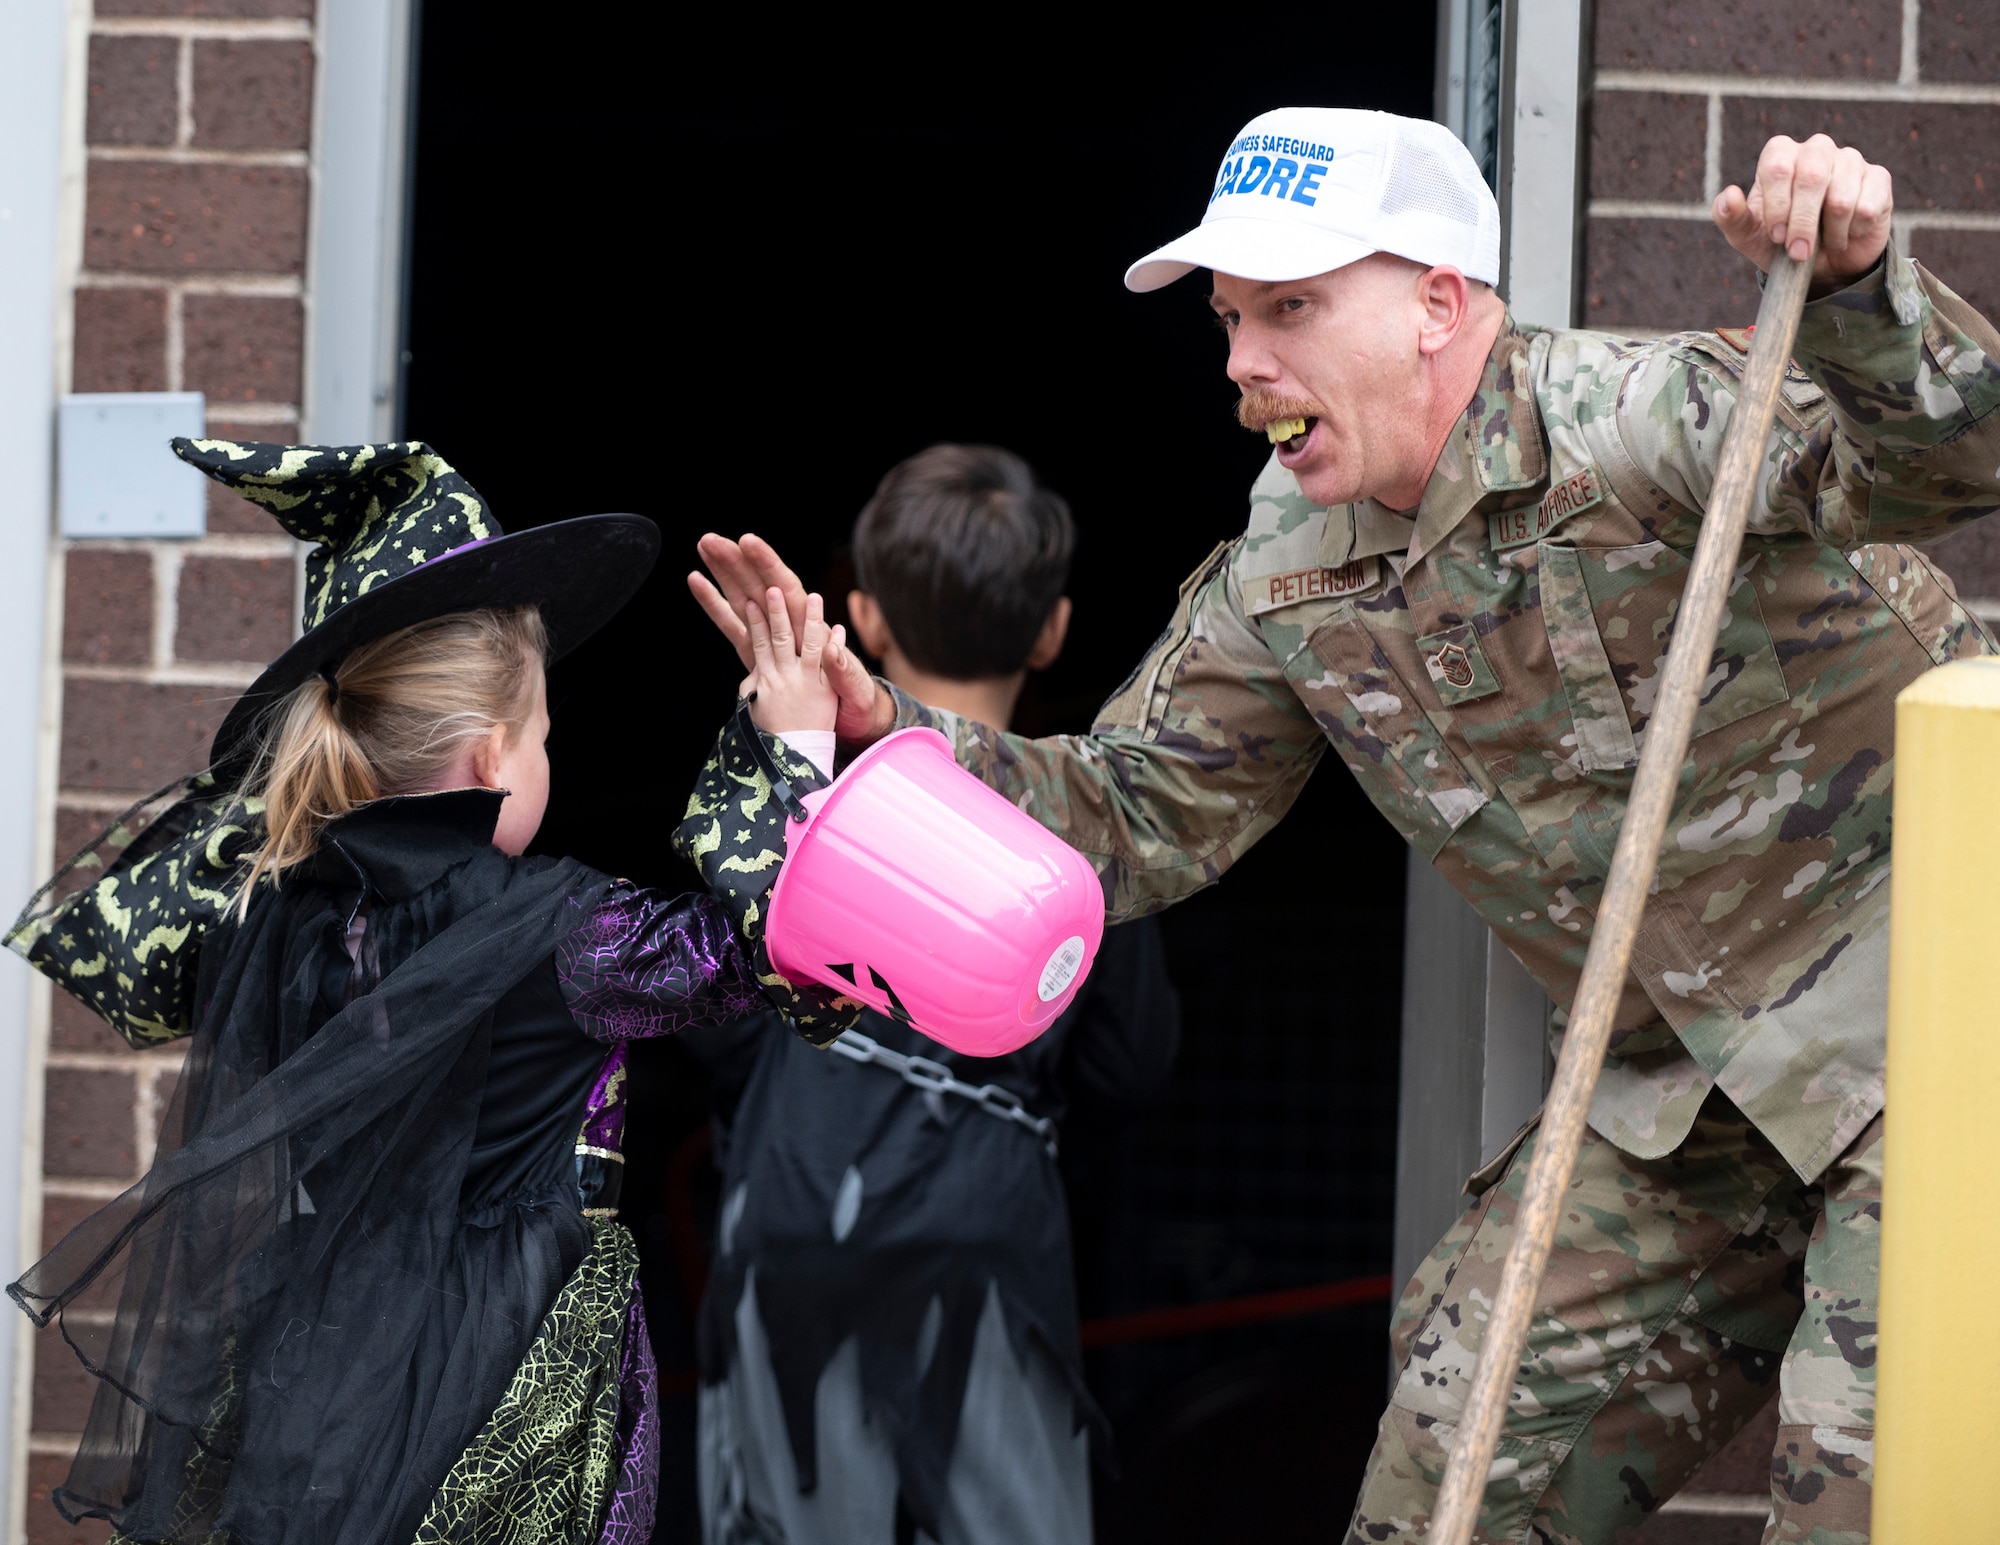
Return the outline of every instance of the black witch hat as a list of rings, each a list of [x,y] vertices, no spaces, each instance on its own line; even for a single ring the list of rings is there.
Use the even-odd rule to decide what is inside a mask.
[[[634,514],[596,514],[507,535],[475,489],[425,443],[410,442],[328,447],[176,438],[173,452],[227,488],[267,510],[290,534],[317,545],[307,557],[303,635],[263,671],[230,710],[211,747],[211,772],[226,789],[248,772],[263,716],[285,695],[356,648],[404,627],[459,611],[529,605],[540,607],[554,658],[569,651],[609,620],[636,592],[658,557],[659,536],[652,522]]]

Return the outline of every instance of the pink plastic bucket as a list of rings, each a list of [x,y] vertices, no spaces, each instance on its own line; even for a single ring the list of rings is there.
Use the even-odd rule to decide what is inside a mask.
[[[831,786],[804,796],[809,819],[787,824],[788,854],[770,899],[766,937],[772,963],[787,979],[816,981],[907,1023],[952,1049],[973,1056],[998,1056],[1016,1049],[1046,1029],[1072,1000],[1094,962],[1105,922],[1101,885],[1084,857],[955,763],[945,736],[915,727],[891,735],[858,757]]]

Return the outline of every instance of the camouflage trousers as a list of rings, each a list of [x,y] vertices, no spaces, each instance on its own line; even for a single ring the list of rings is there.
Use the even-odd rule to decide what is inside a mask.
[[[1812,1185],[1805,1184],[1729,1100],[1713,1091],[1685,1144],[1660,1160],[1638,1160],[1587,1132],[1483,1504],[1477,1541],[1567,1545],[1616,1545],[1762,1408],[1777,1385],[1780,1421],[1765,1544],[1866,1545],[1871,1497],[1882,1116]],[[1531,1136],[1497,1183],[1473,1203],[1418,1270],[1397,1307],[1393,1338],[1402,1371],[1383,1417],[1347,1541],[1369,1545],[1423,1538],[1499,1281],[1535,1139]]]

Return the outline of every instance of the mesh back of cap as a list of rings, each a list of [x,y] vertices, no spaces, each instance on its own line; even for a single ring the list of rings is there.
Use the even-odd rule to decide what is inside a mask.
[[[1385,215],[1415,211],[1438,215],[1474,228],[1479,225],[1479,210],[1475,200],[1444,160],[1425,142],[1407,134],[1398,134],[1380,208]]]

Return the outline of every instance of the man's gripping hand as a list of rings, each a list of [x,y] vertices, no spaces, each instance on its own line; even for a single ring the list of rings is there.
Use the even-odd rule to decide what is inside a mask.
[[[698,551],[715,580],[697,570],[688,575],[688,585],[697,602],[733,647],[746,670],[754,671],[756,664],[748,618],[754,606],[772,590],[780,592],[791,638],[802,639],[806,635],[808,594],[800,580],[765,540],[747,533],[739,543],[710,532],[699,540]],[[820,667],[839,698],[835,729],[840,740],[863,747],[887,734],[894,727],[894,701],[882,690],[840,633],[827,644]]]
[[[1733,248],[1767,272],[1776,247],[1783,246],[1796,261],[1816,250],[1812,293],[1819,296],[1837,290],[1870,271],[1882,257],[1890,237],[1893,204],[1891,175],[1886,168],[1867,162],[1857,150],[1841,147],[1823,133],[1800,143],[1781,135],[1769,140],[1760,154],[1755,185],[1747,195],[1735,184],[1723,190],[1714,201],[1712,216]]]

